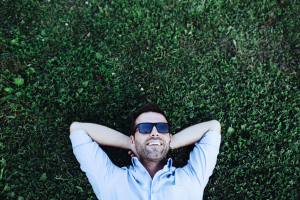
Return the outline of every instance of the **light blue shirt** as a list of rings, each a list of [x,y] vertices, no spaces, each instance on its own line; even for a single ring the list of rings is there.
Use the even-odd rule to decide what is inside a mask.
[[[74,154],[80,165],[81,170],[85,172],[98,199],[107,200],[194,200],[198,200],[202,199],[204,189],[208,182],[209,178],[212,174],[216,164],[221,141],[221,134],[215,131],[207,131],[199,142],[196,142],[193,150],[190,155],[187,165],[181,168],[176,168],[172,166],[172,159],[169,158],[164,168],[156,173],[152,180],[151,176],[145,168],[136,157],[131,158],[133,166],[125,167],[121,168],[112,163],[108,156],[101,148],[97,142],[93,141],[86,131],[81,129],[73,132],[69,136],[71,140]]]

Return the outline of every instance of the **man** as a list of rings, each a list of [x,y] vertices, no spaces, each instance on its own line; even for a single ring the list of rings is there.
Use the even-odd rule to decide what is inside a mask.
[[[98,199],[107,200],[151,200],[161,200],[165,199],[172,200],[189,200],[187,199],[196,200],[202,199],[204,189],[215,167],[221,141],[221,125],[217,120],[213,120],[197,124],[189,127],[172,136],[170,133],[170,124],[164,112],[155,104],[144,104],[139,108],[132,121],[131,128],[131,136],[129,137],[119,132],[99,124],[74,122],[70,127],[70,138],[72,143],[73,151],[81,167],[81,170],[85,172]],[[119,168],[111,162],[107,155],[99,146],[101,145],[117,147],[129,150],[133,166]],[[190,155],[187,165],[182,168],[176,168],[172,166],[172,158],[165,159],[169,149],[176,149],[195,143],[196,145]]]

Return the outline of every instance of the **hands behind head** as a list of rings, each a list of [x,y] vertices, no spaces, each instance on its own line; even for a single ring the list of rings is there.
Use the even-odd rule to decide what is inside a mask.
[[[128,153],[131,157],[137,157],[139,159],[138,153],[137,152],[135,148],[132,148],[130,152],[129,150]]]

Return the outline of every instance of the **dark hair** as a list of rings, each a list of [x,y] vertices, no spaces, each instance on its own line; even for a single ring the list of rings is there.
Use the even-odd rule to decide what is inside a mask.
[[[158,105],[154,103],[149,103],[147,104],[143,103],[145,104],[141,105],[134,115],[131,124],[131,132],[130,130],[131,135],[135,136],[135,131],[134,129],[136,125],[136,120],[142,113],[149,112],[154,112],[162,114],[165,117],[170,128],[169,133],[171,132],[171,126],[170,122],[164,112]]]

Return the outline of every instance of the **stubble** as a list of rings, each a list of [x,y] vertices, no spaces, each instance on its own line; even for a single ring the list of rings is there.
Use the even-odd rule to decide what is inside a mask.
[[[169,145],[165,143],[163,144],[164,146],[162,150],[157,150],[155,149],[151,150],[147,149],[147,145],[143,145],[137,141],[135,141],[135,144],[137,152],[141,158],[152,162],[159,162],[164,159],[167,154],[169,149]],[[163,142],[162,140],[159,141]]]

